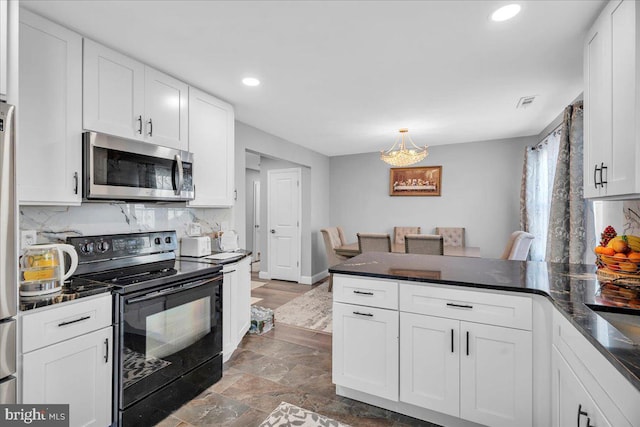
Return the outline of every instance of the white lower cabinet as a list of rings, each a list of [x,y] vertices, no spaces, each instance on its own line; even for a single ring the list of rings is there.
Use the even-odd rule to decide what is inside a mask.
[[[394,401],[398,400],[399,359],[398,354],[398,338],[399,318],[398,311],[334,302],[333,307],[333,382],[337,385],[355,389],[376,396]]]
[[[111,294],[103,294],[96,297],[89,297],[23,313],[21,317],[22,335],[21,353],[22,403],[35,404],[69,404],[70,418],[70,427],[87,426],[105,427],[111,424],[112,410],[113,328],[111,322]]]
[[[524,427],[532,425],[532,390],[533,386],[532,369],[532,335],[530,331],[466,322],[461,322],[460,351],[460,418],[495,427],[510,427],[515,426]]]
[[[573,371],[556,348],[553,348],[552,353],[552,427],[558,427],[571,426],[612,427],[612,424],[607,420]]]
[[[400,312],[400,401],[482,424],[499,427],[532,426],[532,348],[530,332],[502,327],[474,323],[445,318]]]
[[[236,263],[227,264],[223,268],[223,359],[224,363],[229,359],[240,343],[250,326],[251,294],[251,282],[250,271],[251,257],[246,257]]]
[[[23,356],[23,403],[42,404],[70,404],[70,426],[89,426],[104,427],[111,424],[112,340],[112,326],[97,331],[28,353]]]

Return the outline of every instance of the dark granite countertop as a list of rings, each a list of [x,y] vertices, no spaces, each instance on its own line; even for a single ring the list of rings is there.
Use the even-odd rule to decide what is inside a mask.
[[[103,293],[111,292],[112,286],[105,283],[78,278],[73,278],[70,280],[66,281],[61,291],[41,296],[20,296],[19,307],[21,311],[26,311],[65,302]]]
[[[640,391],[640,348],[585,304],[600,306],[604,308],[625,306],[624,299],[612,298],[603,291],[595,273],[597,267],[588,265],[511,261],[492,259],[385,253],[372,252],[359,255],[329,269],[331,273],[394,279],[416,282],[425,282],[538,294],[547,297],[559,310],[636,388]],[[634,310],[638,315],[640,310]]]

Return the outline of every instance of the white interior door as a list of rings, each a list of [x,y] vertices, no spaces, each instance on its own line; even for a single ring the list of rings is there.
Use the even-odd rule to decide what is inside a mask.
[[[300,281],[300,214],[301,210],[300,203],[300,184],[301,172],[300,168],[290,169],[272,170],[268,171],[268,246],[269,250],[268,254],[269,274],[272,279],[276,279],[292,281]]]
[[[252,250],[253,254],[254,261],[260,261],[260,238],[261,234],[260,221],[260,181],[254,181],[253,184],[253,246]]]

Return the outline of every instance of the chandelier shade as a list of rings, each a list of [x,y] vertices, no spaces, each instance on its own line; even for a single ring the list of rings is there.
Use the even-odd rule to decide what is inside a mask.
[[[393,145],[389,150],[381,151],[380,158],[385,162],[393,166],[406,166],[414,164],[422,160],[428,156],[428,146],[418,147],[412,140],[408,133],[408,129],[404,128],[399,130],[400,135],[396,139]],[[409,149],[405,143],[405,135],[410,143]]]

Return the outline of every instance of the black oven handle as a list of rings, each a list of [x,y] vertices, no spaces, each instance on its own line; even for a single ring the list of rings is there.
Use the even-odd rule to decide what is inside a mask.
[[[145,301],[177,293],[194,289],[203,286],[212,282],[218,281],[222,280],[223,275],[218,275],[214,277],[207,279],[203,279],[193,283],[188,284],[170,288],[150,293],[139,297],[126,300],[126,304],[131,304]]]

